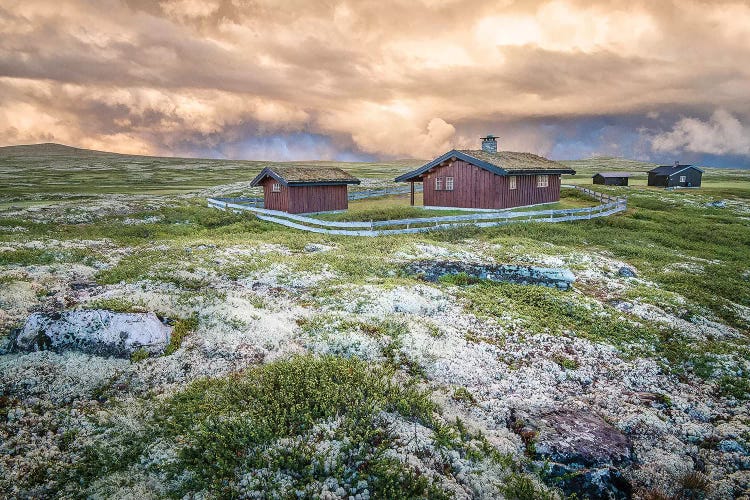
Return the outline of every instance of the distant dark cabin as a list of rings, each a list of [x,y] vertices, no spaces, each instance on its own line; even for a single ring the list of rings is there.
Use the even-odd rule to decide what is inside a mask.
[[[630,173],[622,172],[599,172],[593,176],[593,184],[605,185],[620,186],[628,186],[628,180],[631,175]]]
[[[499,209],[555,202],[560,200],[561,174],[576,174],[573,170],[564,165],[530,153],[498,151],[496,138],[491,135],[482,138],[482,150],[452,150],[417,169],[395,178],[396,182],[411,182],[411,203],[414,204],[414,182],[422,182],[424,206],[487,209]]]
[[[264,192],[264,208],[292,213],[308,213],[343,210],[348,209],[348,184],[360,184],[360,181],[341,169],[328,167],[300,167],[284,166],[282,167],[267,167],[251,182],[251,186],[263,186]]]
[[[660,166],[653,169],[648,172],[648,186],[669,187],[690,187],[695,188],[700,187],[702,179],[703,170],[691,165],[682,165],[675,161],[675,164],[670,166]]]

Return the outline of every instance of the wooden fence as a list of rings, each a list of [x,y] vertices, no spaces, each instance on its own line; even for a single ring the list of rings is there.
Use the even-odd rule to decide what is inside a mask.
[[[234,203],[223,199],[208,198],[208,206],[224,210],[249,211],[255,214],[259,219],[279,224],[288,227],[318,233],[357,236],[376,236],[392,234],[408,234],[468,225],[479,227],[487,227],[524,222],[542,222],[551,223],[578,220],[585,220],[612,215],[627,209],[627,199],[617,198],[574,186],[564,186],[574,188],[601,201],[608,201],[597,206],[574,209],[522,211],[502,210],[462,215],[361,222],[328,221],[312,217],[265,209],[245,204]]]
[[[359,200],[368,198],[388,196],[410,193],[410,186],[398,186],[392,187],[366,189],[348,192],[348,200],[351,201]],[[263,207],[264,197],[237,197],[233,198],[225,197],[211,199],[224,202],[240,204],[255,207]],[[415,192],[422,192],[422,185],[415,186]]]

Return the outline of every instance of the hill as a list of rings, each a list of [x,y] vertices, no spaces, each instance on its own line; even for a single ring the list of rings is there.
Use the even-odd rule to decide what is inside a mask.
[[[579,172],[592,173],[605,170],[610,171],[644,172],[644,173],[658,165],[654,163],[617,157],[600,156],[586,159],[570,160],[564,160],[560,162]]]
[[[17,145],[0,147],[0,158],[15,157],[56,157],[61,156],[80,157],[127,156],[116,153],[79,148],[55,143],[41,143],[39,144]]]

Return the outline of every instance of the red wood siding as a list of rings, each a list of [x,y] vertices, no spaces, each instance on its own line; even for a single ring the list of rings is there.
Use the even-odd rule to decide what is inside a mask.
[[[289,200],[290,188],[280,183],[272,178],[269,177],[261,181],[264,189],[264,208],[272,210],[275,210],[287,212],[289,207]],[[280,186],[281,190],[280,192],[272,192],[272,185],[277,182]]]
[[[560,175],[548,175],[549,182],[547,187],[537,189],[537,175],[516,175],[516,189],[510,191],[508,177],[497,175],[463,161],[457,160],[444,166],[437,167],[424,176],[424,206],[499,209],[559,201],[560,191]],[[454,177],[454,191],[444,190],[446,177]],[[435,177],[442,177],[443,190],[435,190]]]
[[[272,192],[272,183],[278,182],[273,179],[265,179],[262,183],[264,190],[264,208],[283,211],[290,213],[303,213],[342,210],[348,209],[348,194],[347,185],[313,186],[285,186],[281,184],[281,192]]]

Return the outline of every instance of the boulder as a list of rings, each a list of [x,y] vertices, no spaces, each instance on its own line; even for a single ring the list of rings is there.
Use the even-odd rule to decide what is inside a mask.
[[[623,277],[627,277],[629,278],[636,277],[637,275],[634,269],[630,267],[626,266],[623,266],[618,269],[618,274]]]
[[[572,411],[562,410],[545,414],[530,421],[525,428],[525,433],[531,431],[535,434],[533,450],[534,459],[548,463],[549,474],[566,494],[575,494],[582,498],[598,498],[621,499],[629,498],[631,491],[630,485],[618,469],[632,462],[632,447],[629,439],[617,429],[598,416],[586,411]]]
[[[482,264],[452,261],[418,260],[408,264],[405,269],[408,274],[417,275],[427,281],[438,281],[442,276],[455,275],[465,275],[469,278],[475,280],[482,279],[528,285],[541,285],[566,290],[572,287],[575,277],[571,271],[566,269],[549,268],[529,266]]]
[[[720,201],[715,201],[707,203],[706,204],[707,207],[714,208],[725,208],[727,203],[723,200],[718,200]]]
[[[323,252],[332,250],[336,247],[318,243],[307,243],[304,248],[304,252],[312,253]]]
[[[75,350],[102,356],[129,357],[135,350],[144,349],[153,354],[161,354],[169,342],[172,328],[162,323],[154,313],[120,313],[104,310],[84,310],[52,314],[35,313],[29,316],[23,328],[15,334],[11,341],[10,350],[24,352],[47,350],[59,352],[65,350]]]

